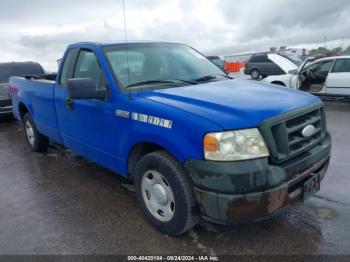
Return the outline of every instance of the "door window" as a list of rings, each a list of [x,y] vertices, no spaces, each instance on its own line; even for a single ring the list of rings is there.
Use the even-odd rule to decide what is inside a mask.
[[[258,55],[256,56],[252,56],[251,60],[250,61],[250,62],[255,63],[271,63],[271,60],[265,55]]]
[[[349,73],[350,71],[350,59],[340,59],[336,60],[335,64],[332,70],[332,73]]]
[[[308,92],[320,92],[322,89],[325,82],[327,78],[327,76],[333,64],[334,60],[329,60],[313,64],[303,70],[300,75],[299,80],[299,89]]]
[[[65,58],[63,66],[61,71],[60,80],[60,85],[65,86],[67,82],[68,79],[72,77],[70,75],[72,73],[72,69],[71,71],[69,70],[72,60],[74,56],[74,49],[70,49],[68,52],[68,53]],[[70,74],[69,73],[70,71]]]
[[[74,72],[74,78],[89,78],[93,79],[96,85],[96,87],[101,87],[102,82],[104,82],[103,74],[100,66],[97,59],[96,55],[92,51],[88,50],[81,50],[79,54]]]

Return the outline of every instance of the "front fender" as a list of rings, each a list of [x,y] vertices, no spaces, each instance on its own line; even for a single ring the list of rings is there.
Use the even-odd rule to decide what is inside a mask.
[[[182,164],[189,159],[203,159],[203,137],[207,132],[221,131],[222,128],[210,121],[174,107],[135,96],[130,100],[125,98],[118,103],[118,110],[122,110],[128,113],[127,117],[123,116],[116,118],[116,132],[118,143],[116,150],[117,158],[121,160],[122,166],[117,167],[123,174],[127,174],[127,165],[129,154],[133,147],[138,144],[147,142],[157,145],[173,155],[178,162]],[[171,126],[163,126],[159,123],[152,123],[152,117],[162,120],[171,122]],[[134,119],[132,114],[142,114],[143,119]]]
[[[192,156],[196,156],[201,159],[202,153],[192,144],[185,138],[181,137],[178,135],[171,139],[167,139],[163,137],[156,136],[153,134],[138,134],[136,139],[130,139],[126,145],[126,152],[130,152],[134,146],[141,143],[145,143],[145,142],[154,144],[162,148],[168,152],[182,164],[188,159],[190,155]],[[181,147],[181,145],[186,145],[186,147]]]

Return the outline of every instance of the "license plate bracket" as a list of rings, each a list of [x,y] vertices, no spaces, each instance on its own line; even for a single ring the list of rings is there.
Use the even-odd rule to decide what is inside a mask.
[[[312,174],[312,177],[310,178],[304,183],[303,188],[303,198],[304,200],[308,198],[319,191],[320,189],[321,175],[318,173]]]

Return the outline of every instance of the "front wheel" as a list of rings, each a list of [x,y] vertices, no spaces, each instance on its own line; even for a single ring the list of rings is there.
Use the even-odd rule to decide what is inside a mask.
[[[49,139],[43,135],[39,133],[36,127],[34,122],[29,114],[28,113],[24,115],[23,120],[25,132],[25,136],[28,143],[32,150],[36,152],[45,152],[49,144]]]
[[[149,223],[161,232],[173,236],[178,236],[192,228],[196,223],[198,218],[194,211],[195,203],[193,193],[193,188],[185,171],[181,165],[172,157],[164,151],[158,151],[145,155],[138,163],[135,170],[134,177],[137,199],[141,208]]]
[[[261,74],[259,70],[257,69],[253,69],[251,72],[251,78],[255,80],[258,80],[260,78]]]

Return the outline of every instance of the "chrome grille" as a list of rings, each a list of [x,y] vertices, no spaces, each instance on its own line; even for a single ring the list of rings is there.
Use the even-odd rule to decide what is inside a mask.
[[[310,149],[321,141],[326,134],[325,116],[322,104],[318,104],[318,106],[313,106],[310,108],[296,111],[277,118],[271,119],[264,121],[260,128],[269,148],[272,162],[282,162],[293,157],[295,157]],[[302,130],[309,125],[313,125],[315,129],[314,133],[308,137],[304,137],[302,134]]]

